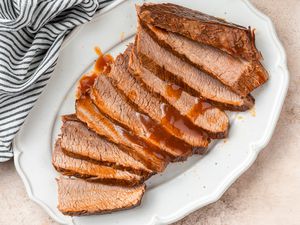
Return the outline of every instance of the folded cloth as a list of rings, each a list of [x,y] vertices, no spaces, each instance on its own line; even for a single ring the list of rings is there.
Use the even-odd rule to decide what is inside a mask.
[[[12,141],[14,137],[48,81],[55,67],[59,52],[61,46],[65,36],[75,27],[91,20],[96,12],[109,4],[114,0],[10,0],[1,0],[0,3],[0,162],[8,160],[13,156]]]

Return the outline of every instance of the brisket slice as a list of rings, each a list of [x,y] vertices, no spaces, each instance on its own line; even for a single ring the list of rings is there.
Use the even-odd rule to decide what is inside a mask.
[[[136,39],[137,50],[140,61],[145,68],[157,75],[164,80],[171,81],[185,89],[189,93],[197,97],[200,96],[211,103],[224,109],[236,111],[244,111],[250,109],[254,104],[254,100],[251,96],[241,97],[230,90],[220,82],[212,77],[194,67],[191,64],[187,63],[176,56],[156,43],[146,31],[139,26],[137,40]]]
[[[141,162],[148,170],[155,172],[162,172],[168,164],[168,159],[153,150],[152,146],[147,145],[137,137],[125,129],[118,125],[114,123],[102,114],[92,102],[90,98],[87,95],[86,97],[76,100],[76,114],[79,119],[87,124],[89,128],[96,132],[98,134],[105,137],[112,142],[118,145],[118,147],[127,153],[135,159]],[[113,157],[118,157],[117,155]]]
[[[249,61],[255,60],[259,60],[262,58],[260,53],[255,46],[255,35],[251,28],[247,28],[231,23],[229,23],[224,20],[190,9],[180,6],[168,3],[169,4],[144,4],[136,9],[139,17],[144,23],[148,23],[154,26],[159,27],[168,31],[180,34],[195,41],[220,49],[235,57],[241,57]]]
[[[213,47],[196,42],[180,35],[170,32],[168,32],[150,25],[144,25],[145,30],[162,46],[166,48],[179,57],[190,63],[196,67],[217,79],[230,88],[234,92],[242,96],[246,96],[256,88],[260,86],[268,80],[268,74],[259,61],[248,61],[235,58]]]
[[[194,123],[203,129],[208,133],[211,138],[223,138],[227,137],[229,125],[229,120],[227,116],[223,111],[216,107],[215,107],[199,98],[193,96],[189,94],[173,83],[169,83],[161,79],[157,76],[142,66],[140,63],[136,53],[135,48],[133,48],[130,56],[129,66],[133,73],[148,86],[148,88],[164,97],[166,101],[173,106]]]
[[[80,179],[72,178],[60,177],[57,179],[58,191],[58,208],[63,214],[73,216],[86,215],[108,213],[121,210],[132,208],[139,205],[145,191],[145,184],[133,187],[118,186],[114,186],[97,183],[93,183]]]
[[[118,169],[130,171],[139,174],[150,174],[153,172],[139,161],[138,161],[125,152],[125,151],[118,146],[110,142],[106,139],[98,135],[94,132],[88,129],[86,125],[80,121],[71,120],[65,116],[63,118],[64,122],[61,128],[61,144],[64,152],[69,156],[87,160],[103,165],[112,167]]]
[[[105,75],[99,75],[91,91],[91,98],[100,111],[104,113],[133,132],[146,142],[156,146],[162,150],[165,153],[169,155],[175,160],[183,160],[192,154],[192,147],[181,140],[173,136],[164,129],[160,124],[156,122],[148,116],[142,113],[117,89],[113,85],[110,78]]]
[[[169,133],[181,139],[192,146],[199,147],[207,147],[209,142],[207,135],[203,130],[196,126],[188,119],[184,116],[182,116],[180,112],[161,98],[160,96],[146,88],[147,87],[128,72],[128,64],[132,46],[130,45],[124,54],[119,54],[116,59],[111,71],[108,75],[112,80],[112,82],[135,106],[140,111],[147,115],[157,123],[161,124]]]
[[[54,150],[52,154],[52,163],[56,170],[61,173],[68,176],[74,176],[79,178],[83,178],[91,182],[99,182],[108,184],[121,185],[134,186],[143,183],[144,177],[125,171],[120,170],[110,167],[97,164],[84,160],[76,158],[73,158],[65,154],[61,146],[61,141],[62,140],[58,139],[55,145]]]

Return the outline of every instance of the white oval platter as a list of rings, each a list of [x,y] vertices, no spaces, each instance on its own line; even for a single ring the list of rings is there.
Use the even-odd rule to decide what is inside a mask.
[[[272,135],[280,113],[288,87],[289,78],[284,50],[279,41],[271,21],[257,10],[246,0],[226,0],[190,1],[170,0],[169,2],[186,6],[246,26],[250,25],[256,29],[257,47],[262,51],[264,58],[263,63],[270,75],[270,79],[268,83],[254,92],[256,103],[255,109],[248,112],[231,114],[232,124],[229,137],[226,141],[215,142],[212,149],[206,157],[195,156],[186,162],[171,165],[163,175],[156,175],[147,182],[148,188],[141,205],[137,208],[111,214],[80,217],[70,217],[62,215],[57,209],[57,190],[55,178],[58,175],[51,165],[51,149],[61,126],[59,115],[74,112],[74,101],[75,85],[81,75],[90,70],[96,56],[93,50],[95,46],[100,46],[104,52],[109,52],[115,56],[126,48],[126,44],[133,39],[136,29],[136,16],[134,4],[145,2],[132,0],[122,1],[118,0],[108,8],[97,15],[93,21],[77,29],[66,39],[55,70],[50,81],[45,90],[30,113],[25,123],[15,139],[14,144],[16,168],[24,183],[29,197],[40,205],[57,221],[62,224],[91,225],[109,225],[113,224],[132,225],[142,225],[169,224],[210,203],[217,201],[233,182],[252,165],[258,154],[268,143]],[[154,0],[150,2],[163,2],[159,0]]]

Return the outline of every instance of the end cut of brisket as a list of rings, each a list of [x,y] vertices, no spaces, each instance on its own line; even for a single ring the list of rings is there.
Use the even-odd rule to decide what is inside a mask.
[[[246,28],[232,23],[229,23],[224,20],[181,6],[168,3],[166,4],[153,4],[149,3],[137,7],[137,12],[140,19],[144,22],[171,32],[177,33],[195,41],[217,48],[235,57],[241,57],[249,61],[255,60],[259,60],[262,58],[260,53],[255,46],[255,37],[254,32],[250,28]]]
[[[145,191],[145,184],[133,187],[117,186],[107,185],[99,183],[92,183],[81,179],[73,178],[60,177],[57,179],[58,191],[58,208],[63,214],[73,216],[108,213],[132,208],[139,205]]]
[[[143,27],[139,26],[137,36],[136,43],[138,56],[142,65],[147,69],[157,75],[162,79],[176,84],[181,87],[186,91],[196,97],[201,97],[211,103],[223,109],[238,111],[244,111],[250,109],[254,104],[254,99],[249,95],[245,97],[242,97],[233,92],[227,87],[219,81],[188,63],[178,57],[158,44],[148,33]]]
[[[215,78],[227,86],[234,92],[242,96],[246,96],[256,88],[260,86],[268,80],[268,74],[259,61],[248,61],[233,57],[228,54],[210,46],[199,43],[177,34],[163,30],[159,28],[149,25],[144,25],[145,29],[161,46],[165,47],[174,54]]]

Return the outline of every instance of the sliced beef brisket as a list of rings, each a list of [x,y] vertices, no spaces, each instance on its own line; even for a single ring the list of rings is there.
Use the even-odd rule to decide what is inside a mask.
[[[106,139],[98,135],[94,132],[88,129],[86,125],[80,121],[72,120],[69,118],[64,117],[63,120],[64,120],[63,124],[61,128],[61,144],[64,151],[67,155],[78,158],[92,161],[102,165],[110,166],[118,169],[127,170],[139,174],[150,174],[153,172],[139,161],[135,159],[118,146],[110,142]]]
[[[157,94],[147,89],[145,85],[135,78],[128,70],[128,64],[132,45],[125,52],[124,54],[119,54],[116,59],[111,71],[108,75],[111,78],[114,85],[118,89],[141,111],[163,127],[171,134],[181,139],[192,146],[197,147],[207,147],[209,140],[206,133],[203,130],[196,126],[188,119],[184,116],[175,108],[169,104]]]
[[[156,43],[150,35],[139,25],[137,40],[136,42],[138,55],[141,62],[144,67],[155,74],[160,76],[164,80],[171,81],[178,85],[191,94],[197,97],[202,97],[211,103],[224,109],[239,111],[244,111],[250,109],[254,104],[254,100],[251,96],[241,97],[230,90],[227,87],[217,80],[188,63],[182,60]]]
[[[133,187],[115,186],[108,185],[97,183],[93,183],[85,181],[81,179],[61,177],[57,178],[58,190],[58,208],[63,214],[73,216],[107,213],[132,208],[140,204],[142,198],[145,191],[145,184]]]
[[[56,170],[61,173],[68,176],[73,176],[86,179],[88,181],[95,182],[99,182],[108,184],[121,185],[133,186],[141,184],[144,180],[145,177],[131,173],[127,171],[118,170],[113,168],[114,167],[105,166],[97,164],[84,160],[76,158],[71,157],[65,154],[62,149],[61,145],[61,141],[62,140],[58,139],[55,145],[54,150],[52,156],[52,163]]]
[[[93,101],[100,111],[104,113],[116,121],[124,126],[146,142],[156,146],[176,160],[177,158],[181,160],[187,157],[192,154],[192,147],[181,140],[173,136],[164,129],[163,127],[148,116],[139,111],[118,89],[114,87],[110,78],[105,75],[99,75],[91,91],[91,97]]]
[[[268,80],[268,74],[259,61],[248,61],[235,58],[221,51],[210,46],[199,43],[177,34],[170,32],[168,32],[150,25],[144,25],[145,29],[160,45],[165,47],[177,56],[217,79],[227,86],[234,92],[242,96],[246,96],[256,88],[260,86]]]
[[[167,102],[173,106],[194,123],[203,129],[208,133],[211,138],[225,138],[228,133],[229,124],[229,120],[227,116],[223,111],[216,107],[200,99],[189,94],[173,83],[169,83],[161,79],[150,71],[143,67],[140,63],[136,53],[135,48],[133,48],[131,54],[129,66],[133,74],[134,74],[147,85],[148,88],[154,92],[159,93]]]
[[[255,60],[259,60],[262,58],[260,53],[255,46],[255,37],[254,32],[250,28],[246,28],[232,23],[229,23],[224,20],[181,6],[168,3],[166,4],[144,4],[136,9],[140,19],[144,22],[169,31],[180,34],[195,41],[220,49],[235,57],[241,57],[249,61]]]
[[[86,97],[76,100],[76,114],[79,119],[87,124],[89,128],[96,132],[98,134],[105,137],[109,140],[116,144],[121,149],[127,153],[135,159],[139,161],[144,165],[151,170],[155,172],[162,172],[168,164],[167,158],[157,152],[153,150],[152,146],[148,145],[130,132],[118,125],[114,123],[102,114],[98,109],[92,102],[88,96],[84,96]]]

